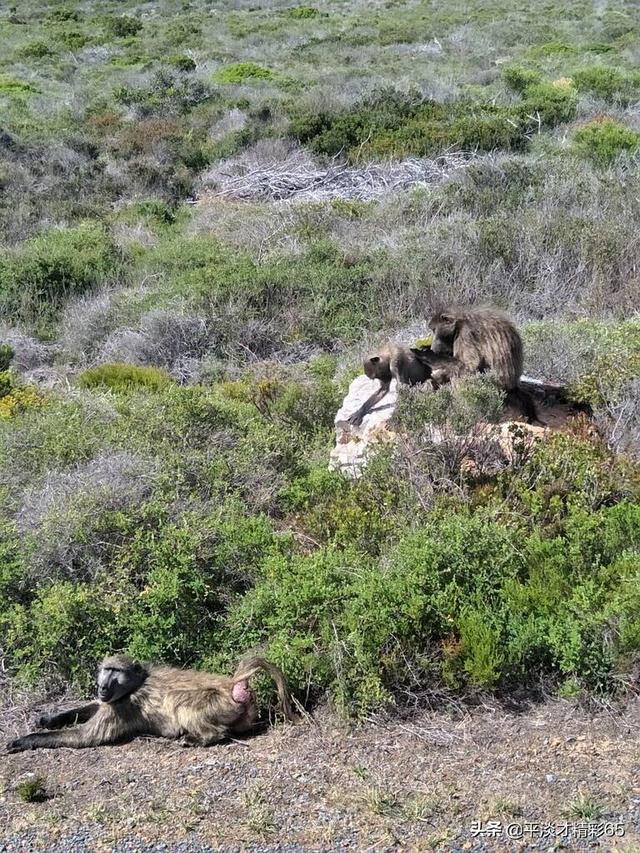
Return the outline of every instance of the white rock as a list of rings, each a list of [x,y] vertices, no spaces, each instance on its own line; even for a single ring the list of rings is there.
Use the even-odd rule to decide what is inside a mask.
[[[391,383],[389,392],[364,418],[360,426],[353,426],[348,423],[348,419],[380,387],[378,380],[371,380],[362,374],[354,379],[340,409],[335,417],[336,445],[331,452],[329,466],[330,470],[337,470],[352,478],[357,478],[361,473],[372,446],[381,441],[389,441],[394,439],[394,432],[388,428],[388,423],[394,412],[397,400],[397,389],[395,379]]]

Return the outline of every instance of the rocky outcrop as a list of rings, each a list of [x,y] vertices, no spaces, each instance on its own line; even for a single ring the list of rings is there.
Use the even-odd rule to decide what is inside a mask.
[[[371,412],[364,417],[361,425],[356,427],[349,424],[348,419],[379,387],[378,380],[371,380],[362,375],[354,379],[335,418],[336,443],[330,454],[329,468],[340,472],[351,478],[359,477],[369,457],[379,443],[394,441],[395,435],[389,424],[395,410],[398,394],[395,379],[391,384],[389,392]],[[474,441],[493,441],[499,448],[509,464],[523,448],[553,432],[564,429],[568,421],[580,412],[564,400],[563,386],[546,384],[528,377],[522,377],[522,385],[533,394],[545,425],[534,425],[510,419],[508,411],[500,423],[478,423],[472,432]],[[431,426],[429,440],[436,444],[444,440],[445,434],[437,426]],[[470,452],[469,467],[473,467],[474,463]]]

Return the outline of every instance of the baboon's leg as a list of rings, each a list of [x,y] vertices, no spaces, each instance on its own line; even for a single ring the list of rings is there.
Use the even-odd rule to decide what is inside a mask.
[[[533,396],[528,392],[521,388],[517,388],[508,392],[506,402],[519,408],[528,423],[532,424],[536,423],[543,426],[546,424],[539,418]]]
[[[199,727],[199,730],[190,732],[186,737],[187,742],[202,746],[211,746],[224,740],[229,736],[230,732],[229,728],[225,726],[206,725],[208,726]]]
[[[359,426],[362,422],[364,416],[370,412],[385,395],[389,392],[390,382],[381,382],[381,386],[374,394],[370,396],[356,412],[349,417],[348,421],[350,425]]]
[[[445,369],[434,369],[431,374],[431,384],[434,390],[438,390],[441,386],[450,382],[452,377],[449,371]]]
[[[36,728],[55,729],[87,722],[97,712],[99,705],[96,701],[92,703],[62,712],[42,715],[36,720]]]

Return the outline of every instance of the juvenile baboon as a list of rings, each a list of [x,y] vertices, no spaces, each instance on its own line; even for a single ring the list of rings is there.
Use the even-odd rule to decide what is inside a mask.
[[[523,348],[521,336],[511,318],[499,310],[488,308],[471,308],[467,309],[453,309],[436,313],[431,319],[429,325],[433,332],[431,351],[437,355],[453,357],[458,363],[458,376],[492,371],[498,383],[507,393],[506,402],[518,407],[529,422],[538,421],[535,405],[532,397],[520,385],[523,363]]]
[[[362,406],[348,418],[348,422],[352,425],[359,426],[363,419],[384,397],[388,393],[392,379],[396,379],[399,383],[412,386],[430,380],[434,388],[456,376],[459,366],[455,359],[446,354],[438,355],[428,347],[414,348],[393,345],[379,353],[369,356],[363,363],[364,372],[369,379],[378,379],[381,387],[364,402]]]
[[[45,715],[38,721],[38,726],[55,729],[82,724],[62,731],[35,732],[12,741],[7,746],[8,753],[41,748],[73,747],[80,748],[121,742],[139,735],[151,735],[169,738],[184,738],[187,742],[208,746],[233,734],[245,732],[255,724],[258,715],[255,697],[249,685],[249,679],[260,670],[267,672],[275,682],[284,715],[290,720],[295,720],[284,675],[275,665],[260,657],[252,657],[240,663],[232,677],[191,670],[140,664],[125,656],[118,655],[105,658],[98,671],[98,701],[59,714]]]

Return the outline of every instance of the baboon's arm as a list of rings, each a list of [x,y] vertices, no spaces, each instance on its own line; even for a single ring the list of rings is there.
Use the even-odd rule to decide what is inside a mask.
[[[99,702],[93,702],[83,706],[52,714],[44,714],[39,717],[36,722],[36,727],[42,729],[57,729],[78,724],[87,722],[96,712],[99,706]]]
[[[359,426],[366,414],[368,414],[389,391],[390,386],[390,382],[381,382],[380,388],[364,402],[360,408],[348,418],[348,423],[354,426]]]
[[[56,748],[61,747],[80,748],[97,745],[93,740],[89,738],[82,728],[76,729],[66,729],[59,731],[51,731],[35,732],[16,739],[8,743],[7,752],[12,753],[43,748]]]
[[[461,362],[463,369],[460,373],[475,373],[480,371],[483,363],[483,356],[481,351],[469,330],[466,323],[463,323],[453,345],[453,357]]]
[[[121,718],[111,717],[94,722],[95,719],[79,727],[63,729],[59,731],[49,731],[35,732],[16,739],[7,744],[7,752],[12,753],[43,748],[83,748],[116,743],[124,739],[132,737],[139,732],[135,725]]]

